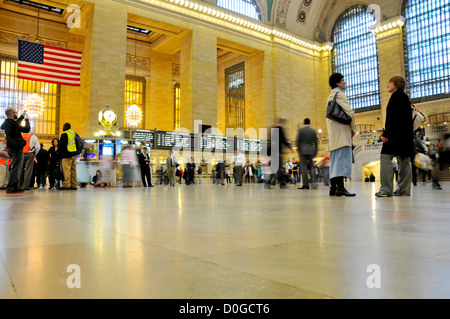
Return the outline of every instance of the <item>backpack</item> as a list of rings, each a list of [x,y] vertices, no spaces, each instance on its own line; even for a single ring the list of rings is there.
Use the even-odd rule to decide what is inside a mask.
[[[76,133],[75,141],[77,152],[76,150],[77,155],[81,154],[84,148],[84,143],[80,136],[77,134]]]

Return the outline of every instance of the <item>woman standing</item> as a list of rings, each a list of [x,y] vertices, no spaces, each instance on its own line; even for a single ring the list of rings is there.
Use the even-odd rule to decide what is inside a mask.
[[[350,178],[352,170],[352,139],[355,134],[355,115],[344,92],[346,89],[346,83],[342,74],[338,73],[333,73],[329,79],[329,84],[332,89],[328,99],[327,103],[331,101],[336,97],[336,101],[351,118],[352,120],[350,124],[344,124],[331,120],[327,118],[327,127],[329,138],[330,164],[330,196],[343,196],[352,197],[356,194],[349,193],[344,186],[344,178]]]
[[[62,167],[60,167],[61,163],[60,162],[60,158],[58,154],[59,140],[58,138],[54,138],[51,143],[52,145],[48,151],[49,161],[49,182],[50,186],[49,189],[59,188],[60,178],[60,176],[55,175],[55,170],[58,165],[60,170],[62,175]]]
[[[405,92],[406,84],[406,79],[402,76],[395,76],[389,80],[388,88],[388,92],[392,94],[386,109],[386,114],[385,129],[382,138],[383,145],[380,158],[380,176],[381,188],[375,195],[378,197],[405,196],[410,196],[411,191],[412,173],[410,160],[413,154],[413,137],[414,139],[411,103],[409,97]],[[396,157],[399,168],[398,189],[393,193],[393,179],[394,177],[392,159]]]
[[[135,174],[134,170],[138,163],[137,161],[137,157],[135,153],[131,148],[130,146],[126,146],[121,155],[122,155],[121,161],[122,169],[122,180],[123,188],[131,188],[132,186],[133,181],[135,181]]]

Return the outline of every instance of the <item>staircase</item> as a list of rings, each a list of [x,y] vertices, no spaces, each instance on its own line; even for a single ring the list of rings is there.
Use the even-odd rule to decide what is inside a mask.
[[[438,179],[439,182],[450,182],[450,171],[448,167],[447,168],[447,169],[442,170],[442,171],[438,169],[436,171],[436,175]]]

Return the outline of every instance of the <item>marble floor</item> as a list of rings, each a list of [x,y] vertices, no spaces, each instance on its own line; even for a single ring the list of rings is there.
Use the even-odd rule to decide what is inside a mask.
[[[291,185],[288,189],[265,189],[259,184],[247,184],[242,187],[205,184],[201,185],[147,188],[80,189],[75,191],[34,190],[21,197],[7,197],[5,193],[0,193],[0,298],[102,298],[189,299],[294,299],[450,298],[450,183],[443,184],[443,190],[432,190],[431,184],[418,184],[411,197],[374,198],[378,184],[353,183],[347,187],[358,195],[354,198],[329,197],[325,186],[312,190],[299,190]]]

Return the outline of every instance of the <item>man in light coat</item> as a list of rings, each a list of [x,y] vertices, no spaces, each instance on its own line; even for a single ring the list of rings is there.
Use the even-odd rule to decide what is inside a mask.
[[[298,189],[310,189],[309,183],[308,172],[310,172],[311,182],[314,186],[315,181],[314,166],[313,158],[317,155],[318,145],[318,140],[316,131],[310,127],[310,119],[306,118],[304,121],[304,126],[298,130],[296,142],[300,158],[300,166],[302,174],[302,180],[303,186]]]
[[[169,180],[169,185],[173,187],[175,186],[175,174],[177,165],[177,161],[174,155],[172,150],[169,151],[169,156],[167,156],[166,161],[166,170]]]

